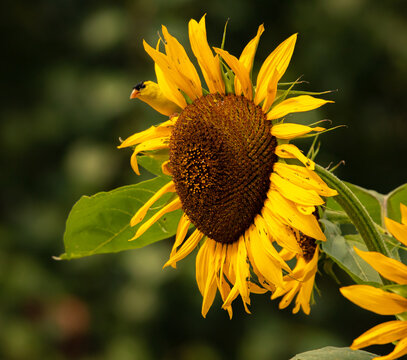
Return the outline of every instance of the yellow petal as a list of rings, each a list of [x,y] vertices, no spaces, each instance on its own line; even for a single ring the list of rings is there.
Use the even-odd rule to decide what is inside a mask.
[[[171,181],[168,183],[159,190],[140,208],[132,218],[130,222],[130,226],[134,226],[142,221],[150,207],[162,196],[166,193],[171,192],[175,192],[175,185],[173,181]]]
[[[337,191],[328,187],[328,185],[313,171],[301,166],[295,165],[290,165],[282,163],[275,163],[273,169],[277,173],[282,177],[299,186],[305,189],[311,190],[315,190],[318,194],[323,196],[328,197],[337,195]],[[311,214],[312,212],[315,210],[311,210]]]
[[[214,48],[215,52],[221,56],[228,65],[233,71],[238,79],[241,85],[243,94],[247,99],[252,100],[253,95],[253,91],[249,73],[247,69],[239,61],[236,57],[230,54],[226,51],[218,48]],[[237,96],[241,94],[236,93]]]
[[[172,172],[170,167],[170,161],[168,160],[162,163],[161,169],[163,174],[165,175],[172,176]]]
[[[289,123],[278,124],[273,126],[271,130],[271,134],[276,137],[280,139],[292,139],[306,134],[312,131],[316,131],[317,132],[325,130],[325,128],[319,127],[314,127],[314,128],[307,126],[299,124]]]
[[[291,269],[289,267],[281,257],[275,248],[270,240],[270,237],[268,233],[268,227],[263,219],[260,215],[256,216],[254,221],[255,229],[257,232],[258,238],[266,254],[267,254],[271,257],[278,262],[282,269],[286,270],[287,272],[291,272]]]
[[[407,311],[407,299],[397,294],[392,293],[367,285],[351,285],[353,286],[342,287],[340,290],[343,296],[363,308],[381,315],[395,315]]]
[[[137,175],[141,175],[140,174],[137,161],[137,156],[140,152],[145,151],[157,150],[162,149],[168,148],[168,143],[169,139],[168,137],[165,137],[161,138],[157,138],[145,141],[140,144],[136,146],[130,160],[132,168]]]
[[[178,251],[172,256],[170,258],[164,265],[163,268],[172,265],[186,257],[187,255],[193,251],[203,237],[203,233],[201,233],[197,228],[192,234],[184,243]]]
[[[258,45],[261,36],[264,31],[264,26],[260,25],[258,29],[257,34],[246,46],[242,52],[238,62],[242,63],[249,73],[249,75],[251,74],[253,65],[254,58]],[[234,85],[235,87],[235,94],[241,94],[242,90],[240,82],[236,77],[235,79]]]
[[[181,208],[182,204],[181,205],[181,201],[177,196],[177,198],[160,210],[156,213],[142,225],[140,227],[133,238],[128,241],[131,241],[136,239],[139,237],[149,228],[164,215],[167,213],[174,211]]]
[[[356,350],[365,347],[377,344],[385,344],[393,342],[399,340],[404,337],[407,337],[407,321],[393,320],[375,326],[361,335],[352,342],[351,348]]]
[[[308,206],[320,205],[324,204],[324,200],[319,196],[315,190],[308,190],[301,187],[285,179],[275,172],[273,172],[270,177],[271,181],[282,195],[286,198],[296,203],[301,205]]]
[[[326,239],[314,215],[305,215],[298,211],[298,210],[292,202],[284,197],[277,191],[272,190],[268,192],[268,198],[265,202],[264,205],[272,212],[273,216],[292,228],[300,230],[303,233],[317,240],[325,241]]]
[[[278,245],[287,250],[295,254],[299,254],[303,252],[302,251],[292,231],[289,231],[287,226],[283,224],[272,215],[271,211],[267,207],[263,207],[262,211],[262,215],[268,228],[270,233],[273,238],[278,244]]]
[[[173,128],[175,124],[178,117],[175,117],[157,126],[153,126],[141,132],[132,135],[122,142],[117,148],[123,148],[136,145],[145,141],[151,140],[157,138],[170,136]]]
[[[189,92],[193,95],[192,100],[198,98],[202,96],[202,89],[200,79],[198,74],[194,66],[188,57],[183,46],[179,43],[177,39],[170,34],[165,26],[163,24],[162,30],[164,37],[166,41],[165,47],[167,56],[171,59],[171,61],[176,67],[179,73],[180,73],[188,79],[188,84],[190,88]]]
[[[283,283],[281,266],[278,261],[271,256],[266,253],[260,239],[255,227],[252,225],[247,231],[249,236],[245,237],[251,252],[255,266],[269,284],[272,284],[283,288],[285,283]]]
[[[384,277],[399,284],[407,285],[407,266],[404,264],[394,259],[387,257],[380,253],[376,252],[368,252],[362,251],[354,247],[354,249],[359,256],[363,259],[378,272]]]
[[[188,231],[189,227],[191,223],[186,214],[184,213],[181,218],[179,222],[177,227],[176,238],[172,248],[172,250],[170,254],[170,258],[176,253],[178,248],[183,242]],[[175,263],[171,266],[176,269],[176,264]]]
[[[169,78],[168,80],[165,74],[155,62],[155,71],[157,79],[158,84],[165,97],[170,100],[174,103],[178,105],[182,110],[187,106],[185,98],[179,90],[175,83],[173,83]]]
[[[236,296],[237,293],[241,295],[246,312],[250,313],[246,305],[250,305],[250,282],[249,284],[250,277],[250,273],[249,266],[247,260],[247,254],[246,245],[242,237],[238,240],[237,249],[237,254],[234,265],[236,273],[236,279],[235,283],[223,305],[224,308],[228,307]]]
[[[225,94],[225,87],[221,72],[220,62],[218,56],[213,56],[212,50],[210,48],[207,41],[205,21],[205,16],[203,16],[198,24],[195,20],[190,20],[189,25],[189,35],[191,47],[194,54],[197,59],[210,93],[216,93]]]
[[[275,151],[276,155],[282,158],[295,158],[299,160],[301,162],[310,170],[314,170],[315,168],[315,163],[302,154],[302,153],[295,145],[291,144],[282,144],[277,146]]]
[[[402,243],[407,246],[407,225],[401,224],[389,218],[385,218],[385,223],[387,228],[394,237]]]
[[[216,293],[216,280],[215,276],[216,272],[215,266],[216,260],[216,242],[210,239],[207,239],[199,251],[196,260],[196,274],[198,286],[203,297],[202,310],[202,316],[205,318],[210,308],[213,303]]]
[[[260,69],[257,79],[256,88],[256,92],[254,101],[256,105],[260,104],[268,95],[268,93],[272,93],[273,89],[269,87],[270,80],[275,88],[278,82],[285,72],[291,59],[292,54],[294,50],[297,34],[294,34],[279,45],[266,59]]]
[[[195,88],[185,74],[179,71],[177,64],[174,64],[169,57],[153,48],[143,40],[144,49],[150,56],[165,75],[166,81],[175,84],[177,88],[185,92],[189,96],[191,100],[195,100],[198,97]]]
[[[267,113],[269,110],[275,99],[277,92],[277,87],[278,81],[281,77],[276,67],[275,69],[271,71],[269,80],[268,82],[266,96],[263,103],[262,108],[263,112]]]
[[[299,96],[287,99],[282,102],[274,107],[267,115],[267,119],[271,120],[281,118],[290,113],[299,112],[303,112],[312,110],[317,108],[327,103],[331,103],[334,101],[330,101],[316,98],[308,95],[301,95]]]
[[[407,337],[404,338],[398,342],[393,351],[387,355],[386,356],[376,357],[375,360],[389,360],[398,359],[402,356],[406,354],[407,354]],[[407,334],[405,335],[406,337],[407,335]]]

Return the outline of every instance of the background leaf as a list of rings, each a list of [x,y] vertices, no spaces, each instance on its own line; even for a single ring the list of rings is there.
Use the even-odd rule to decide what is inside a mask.
[[[394,190],[388,194],[385,198],[385,202],[386,206],[385,208],[386,212],[386,216],[396,221],[400,222],[401,218],[400,209],[400,202],[407,206],[407,184],[404,184]]]
[[[66,225],[66,229],[64,237],[65,253],[61,255],[61,259],[72,259],[96,254],[116,252],[142,247],[160,240],[168,238],[175,234],[178,221],[181,215],[181,211],[176,211],[165,215],[139,238],[131,242],[127,241],[132,238],[140,225],[130,228],[130,219],[143,204],[160,188],[171,179],[166,176],[161,176],[144,182],[119,188],[109,192],[102,192],[90,197],[84,196],[75,204],[70,213]],[[148,212],[144,221],[165,205],[172,194],[166,194],[156,202]]]
[[[324,230],[327,240],[321,243],[322,250],[341,268],[352,277],[353,280],[358,283],[364,283],[368,282],[381,283],[381,279],[375,270],[358,256],[352,246],[356,246],[360,249],[366,251],[366,246],[356,236],[346,236],[342,235],[340,227],[326,219],[319,220],[324,224],[325,229]]]
[[[290,360],[363,360],[372,359],[378,355],[376,355],[365,351],[357,350],[353,350],[349,348],[340,348],[328,346],[317,350],[308,351],[297,355]]]

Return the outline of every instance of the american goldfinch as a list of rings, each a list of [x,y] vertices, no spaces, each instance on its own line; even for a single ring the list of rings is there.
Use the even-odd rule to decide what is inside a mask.
[[[139,99],[145,102],[156,110],[162,114],[170,116],[175,114],[181,112],[181,108],[176,104],[166,98],[157,83],[150,81],[143,81],[134,86],[131,94],[129,99]]]

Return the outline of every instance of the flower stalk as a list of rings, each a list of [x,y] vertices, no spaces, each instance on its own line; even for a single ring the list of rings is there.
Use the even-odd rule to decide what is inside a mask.
[[[328,170],[317,164],[315,170],[327,184],[329,186],[338,191],[338,196],[335,197],[335,201],[342,207],[352,221],[365,243],[368,250],[379,252],[388,257],[391,257],[374,222],[364,206],[346,184]],[[382,278],[384,284],[390,284],[390,282],[386,279]]]

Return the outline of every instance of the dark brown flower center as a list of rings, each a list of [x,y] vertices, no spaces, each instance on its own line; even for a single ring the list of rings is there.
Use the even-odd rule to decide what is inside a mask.
[[[270,185],[269,178],[276,160],[275,149],[277,139],[270,134],[271,125],[260,107],[242,96],[211,94],[197,100],[185,108],[178,118],[170,139],[170,165],[177,192],[181,200],[184,211],[196,228],[213,240],[224,243],[231,243],[237,240],[252,223],[256,215],[260,213]]]

